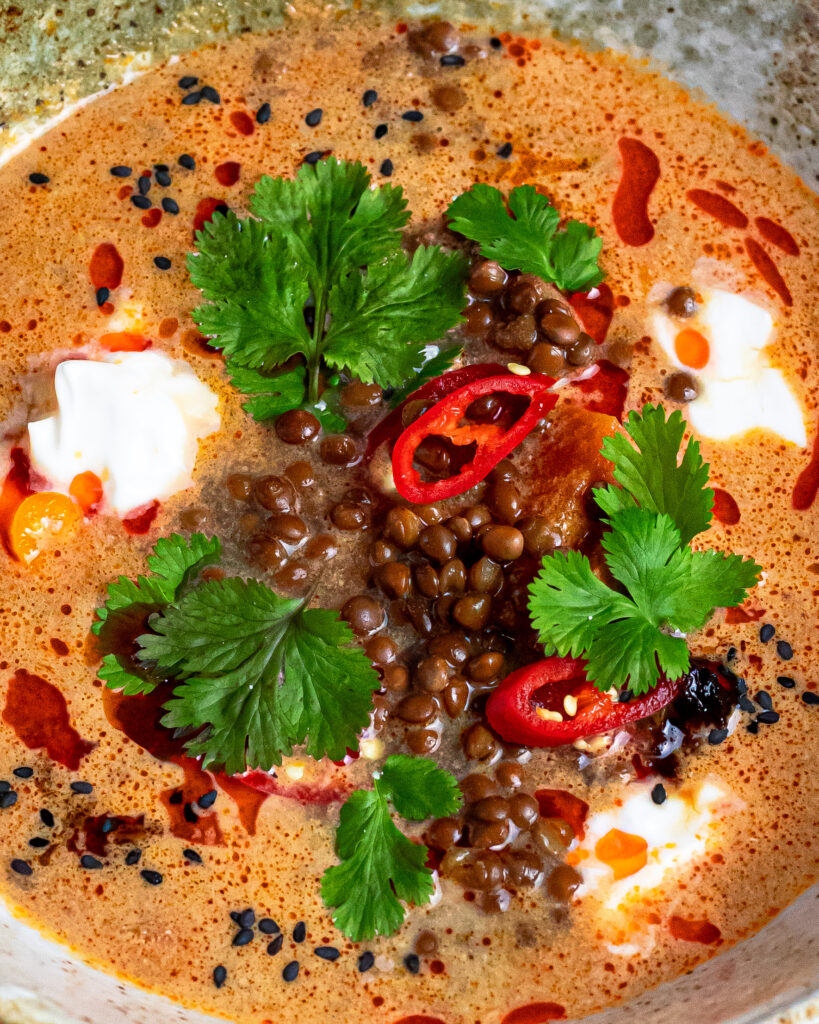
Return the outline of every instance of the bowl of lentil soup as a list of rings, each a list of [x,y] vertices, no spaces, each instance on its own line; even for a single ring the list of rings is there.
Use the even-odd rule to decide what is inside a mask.
[[[178,3],[147,10],[4,10],[0,187],[5,203],[0,311],[4,480],[0,501],[5,632],[0,693],[0,1019],[20,1022],[327,1020],[417,1024],[674,1021],[764,1021],[815,991],[819,954],[815,904],[817,805],[810,764],[817,732],[815,360],[812,277],[818,222],[811,148],[816,32],[809,10],[783,2],[757,12],[684,3],[647,18],[637,5],[550,5],[548,10],[472,5],[424,15],[382,5],[362,11]]]

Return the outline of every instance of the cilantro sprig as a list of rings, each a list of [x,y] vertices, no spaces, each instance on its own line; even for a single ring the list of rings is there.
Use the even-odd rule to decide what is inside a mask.
[[[303,600],[281,598],[259,581],[234,578],[193,582],[193,576],[220,556],[219,542],[194,533],[188,543],[178,536],[160,540],[148,561],[154,575],[132,582],[124,578],[109,587],[109,598],[92,627],[105,647],[106,631],[132,624],[138,633],[133,657],[106,652],[100,674],[108,686],[132,694],[152,692],[161,680],[170,679],[178,683],[165,707],[162,725],[191,733],[185,747],[192,756],[202,756],[203,767],[218,766],[230,774],[252,767],[268,770],[301,743],[310,757],[339,759],[358,746],[358,734],[368,725],[373,693],[380,684],[369,660],[353,640],[352,630],[333,610],[307,608]],[[142,632],[147,617],[149,632]]]
[[[647,692],[657,684],[661,672],[674,680],[688,671],[690,660],[684,634],[701,629],[716,608],[740,605],[756,582],[762,568],[752,560],[714,550],[694,551],[688,545],[693,538],[709,528],[714,494],[708,486],[708,465],[703,462],[697,441],[690,439],[678,465],[678,454],[685,427],[679,410],[666,417],[662,407],[646,405],[641,414],[633,411],[624,424],[630,441],[621,433],[605,440],[601,453],[614,464],[613,476],[619,483],[594,490],[609,529],[601,539],[607,569],[618,585],[615,590],[595,575],[587,558],[575,551],[547,556],[529,589],[531,619],[547,652],[586,658],[586,675],[603,691],[627,686],[635,695]]]
[[[393,822],[390,804],[401,817],[414,821],[454,814],[462,804],[462,797],[455,778],[428,759],[394,755],[387,759],[373,789],[355,791],[341,808],[339,825],[336,834],[335,849],[341,863],[325,870],[320,892],[326,905],[334,909],[333,919],[336,926],[352,941],[370,940],[377,934],[390,935],[401,926],[406,912],[403,903],[426,904],[434,892],[432,873],[426,865],[427,848],[408,839]]]
[[[202,332],[225,352],[227,370],[236,387],[250,397],[244,408],[257,419],[267,419],[306,404],[318,415],[326,411],[320,400],[320,375],[325,368],[344,370],[366,382],[375,382],[385,388],[398,386],[421,369],[425,344],[438,340],[461,321],[465,303],[466,259],[435,246],[417,248],[410,258],[401,248],[402,230],[410,218],[402,188],[386,184],[374,189],[364,165],[332,159],[302,166],[294,179],[261,177],[250,200],[251,217],[241,219],[233,213],[216,213],[196,236],[197,251],[188,255],[188,273],[207,301],[193,312]],[[299,366],[281,369],[294,356],[302,360]],[[339,430],[338,415],[324,425]]]
[[[571,291],[585,290],[601,282],[605,276],[597,263],[603,241],[588,224],[570,219],[563,229],[559,231],[560,215],[553,205],[530,184],[513,188],[508,197],[508,210],[502,194],[496,187],[477,183],[472,189],[457,197],[449,206],[448,215],[451,229],[478,243],[482,256],[497,261],[505,270],[518,270],[536,275],[564,290]]]

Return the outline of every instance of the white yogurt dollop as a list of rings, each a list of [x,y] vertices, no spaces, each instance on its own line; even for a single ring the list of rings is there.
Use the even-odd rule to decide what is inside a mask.
[[[163,500],[190,485],[200,439],[216,431],[220,425],[217,396],[197,377],[186,362],[174,360],[156,351],[118,353],[104,360],[68,360],[59,364],[54,378],[58,409],[55,415],[28,425],[32,465],[48,479],[50,488],[67,492],[73,477],[87,470],[99,476],[108,505],[121,515],[156,499]]]

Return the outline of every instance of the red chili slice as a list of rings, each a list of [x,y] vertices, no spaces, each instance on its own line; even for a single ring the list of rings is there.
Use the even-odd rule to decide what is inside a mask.
[[[571,743],[578,739],[606,732],[651,715],[671,702],[681,692],[684,677],[673,681],[661,679],[656,688],[649,693],[625,703],[615,703],[586,679],[583,660],[553,656],[516,670],[502,681],[487,702],[486,713],[490,725],[505,741],[532,747],[553,747]],[[577,700],[577,713],[558,722],[542,718],[535,708],[542,705],[563,713],[563,698],[572,694]],[[533,702],[537,694],[538,706]]]
[[[447,395],[405,429],[396,442],[392,457],[394,481],[399,494],[407,500],[418,503],[434,502],[461,494],[485,478],[494,466],[518,445],[556,404],[557,396],[549,391],[554,379],[538,374],[527,375],[504,374],[473,381]],[[457,447],[477,443],[477,452],[456,474],[441,480],[423,483],[413,465],[415,453],[422,441],[432,435],[442,436]],[[477,398],[497,392],[530,397],[529,407],[508,430],[495,423],[483,424],[461,423],[467,409]]]

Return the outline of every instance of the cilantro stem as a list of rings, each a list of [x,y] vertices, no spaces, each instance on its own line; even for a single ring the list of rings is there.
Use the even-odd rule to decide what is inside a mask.
[[[320,289],[316,297],[316,302],[312,337],[313,345],[308,367],[308,404],[315,405],[319,399],[320,368],[322,348],[321,344],[325,331],[326,307],[327,297],[324,290]]]

